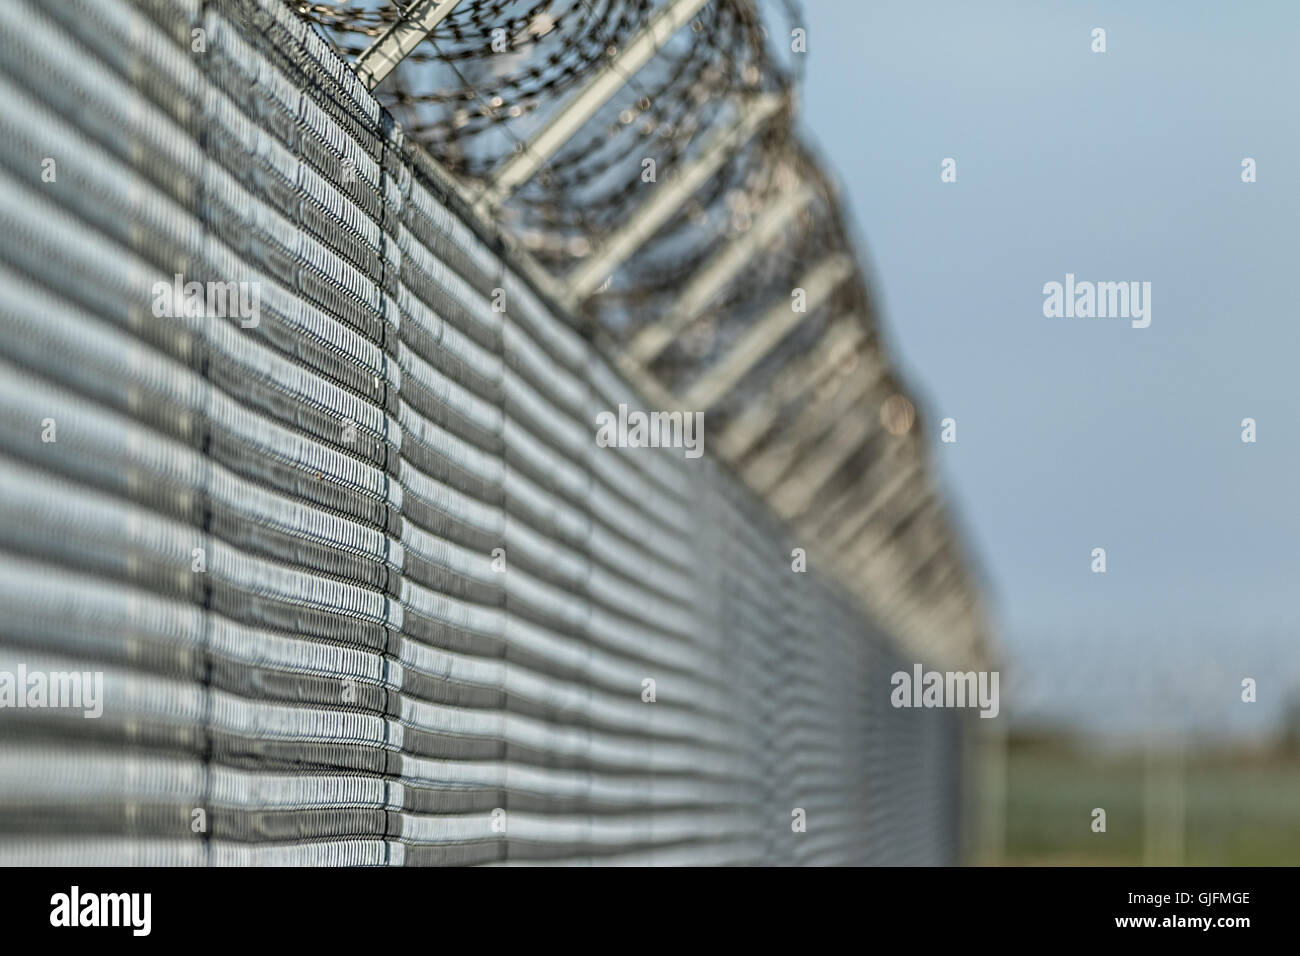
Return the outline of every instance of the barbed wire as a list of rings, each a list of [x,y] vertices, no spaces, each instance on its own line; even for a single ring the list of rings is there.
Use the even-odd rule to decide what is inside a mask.
[[[795,114],[806,40],[798,0],[710,0],[632,75],[621,75],[619,88],[555,152],[537,156],[534,172],[507,197],[492,194],[493,179],[566,107],[570,93],[606,69],[620,69],[618,56],[666,6],[667,0],[462,0],[375,92],[407,132],[477,196],[493,196],[495,222],[562,283],[603,251],[661,190],[709,155],[713,142],[746,120],[761,99],[780,106],[746,141],[735,143],[658,227],[639,237],[635,253],[618,261],[593,293],[579,297],[577,322],[626,348],[641,332],[673,313],[671,339],[645,357],[646,370],[673,394],[686,394],[822,265],[857,255],[832,178],[795,130]],[[772,392],[794,394],[777,409],[775,425],[748,452],[760,457],[774,445],[779,459],[806,411],[858,402],[857,413],[875,417],[877,409],[864,404],[893,398],[912,410],[892,372],[880,378],[881,358],[859,361],[864,352],[880,350],[871,301],[859,268],[836,283],[712,405],[709,414],[718,434]],[[294,0],[299,14],[317,24],[345,55],[354,59],[405,12],[414,0],[368,0],[346,6]],[[695,315],[674,314],[681,292],[734,242],[742,242],[762,221],[765,228],[738,268],[727,269]],[[800,358],[830,350],[829,339],[848,322],[862,331],[810,388],[791,387]],[[828,488],[856,487],[884,439],[848,451]],[[908,580],[918,600],[948,573],[947,559],[922,552]],[[775,224],[765,216],[797,193],[800,202]]]
[[[670,182],[702,154],[712,136],[738,120],[759,93],[782,97],[788,106],[728,158],[584,305],[583,321],[598,324],[617,340],[629,340],[646,323],[669,309],[684,285],[727,244],[745,235],[774,203],[797,189],[808,188],[811,199],[717,291],[705,315],[692,318],[680,339],[655,356],[654,372],[668,384],[688,381],[715,359],[717,351],[797,286],[810,267],[838,253],[852,253],[830,179],[795,133],[793,108],[803,60],[792,44],[777,43],[758,0],[712,0],[608,101],[496,211],[497,220],[544,266],[561,277],[599,250],[645,204],[653,189]],[[376,92],[412,137],[471,187],[482,190],[505,161],[527,147],[532,135],[563,106],[564,92],[614,63],[619,52],[663,7],[661,0],[463,0]],[[375,0],[344,6],[300,1],[297,11],[320,26],[345,53],[355,57],[409,8],[409,2]],[[804,348],[826,323],[819,312],[864,311],[860,279],[837,291],[787,348]],[[792,36],[803,21],[796,0],[768,0],[780,6]],[[760,376],[738,394],[763,387]]]
[[[647,186],[675,175],[696,156],[709,134],[736,117],[747,97],[763,92],[791,97],[797,80],[799,57],[776,58],[762,14],[751,0],[713,0],[609,101],[499,212],[499,219],[543,265],[562,273],[590,254],[647,199]],[[481,187],[559,105],[563,91],[611,62],[662,5],[652,0],[468,0],[444,19],[377,94],[408,131],[454,174]],[[624,310],[642,299],[646,305],[680,282],[710,256],[717,244],[737,235],[765,203],[790,184],[790,170],[809,166],[799,155],[786,117],[737,153],[624,268],[618,291],[604,302]],[[321,26],[344,52],[355,57],[406,10],[409,4],[376,0],[345,6],[300,2],[298,12]],[[790,20],[797,23],[797,6],[784,2]],[[642,176],[647,160],[656,170],[648,181]]]

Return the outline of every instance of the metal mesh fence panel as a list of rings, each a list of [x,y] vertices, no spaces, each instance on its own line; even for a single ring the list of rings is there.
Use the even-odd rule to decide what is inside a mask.
[[[890,709],[887,675],[906,664],[855,603],[817,572],[791,574],[789,535],[725,468],[674,449],[600,449],[592,439],[596,414],[640,399],[587,340],[516,271],[501,243],[470,228],[437,178],[331,47],[279,0],[8,0],[0,9],[0,663],[15,690],[0,714],[0,864],[409,865],[526,862],[681,864],[933,863],[955,858],[956,722],[951,712]],[[75,689],[87,707],[55,706]]]

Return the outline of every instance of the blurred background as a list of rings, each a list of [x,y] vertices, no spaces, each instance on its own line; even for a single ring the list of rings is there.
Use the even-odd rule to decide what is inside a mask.
[[[1003,697],[1007,726],[1005,856],[1010,863],[1280,864],[1300,862],[1300,660],[1295,634],[1300,396],[1295,384],[1294,256],[1300,126],[1294,117],[1300,8],[1291,3],[969,3],[874,1],[806,3],[810,37],[801,115],[840,181],[874,269],[885,334],[908,378],[921,384],[928,419],[955,418],[958,441],[945,445],[931,426],[933,460],[983,562],[995,631],[1007,650]],[[1069,272],[1081,279],[1151,281],[1153,322],[1144,330],[1117,319],[1044,319],[1042,285]],[[1105,836],[1089,829],[1094,807],[1108,810]],[[955,158],[957,182],[940,183],[940,163]],[[1107,573],[1090,571],[1095,547],[1106,548]],[[1245,157],[1257,160],[1258,182],[1242,183]],[[1258,442],[1240,440],[1245,417],[1257,421]],[[1106,29],[1106,53],[1092,52],[1092,30]],[[1241,700],[1246,677],[1258,684],[1255,703]]]

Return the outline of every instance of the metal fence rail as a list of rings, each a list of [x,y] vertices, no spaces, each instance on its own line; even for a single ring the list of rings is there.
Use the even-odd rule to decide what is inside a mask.
[[[792,574],[788,534],[725,468],[674,449],[600,449],[592,439],[598,411],[645,404],[608,362],[459,213],[427,164],[335,52],[279,0],[12,0],[0,6],[0,660],[19,694],[0,710],[0,863],[413,865],[535,861],[694,864],[948,861],[956,855],[960,725],[950,712],[892,710],[887,675],[909,665],[848,597],[818,573]],[[160,314],[158,283],[250,283],[258,314]],[[102,717],[67,707],[20,705],[19,676],[103,673]]]

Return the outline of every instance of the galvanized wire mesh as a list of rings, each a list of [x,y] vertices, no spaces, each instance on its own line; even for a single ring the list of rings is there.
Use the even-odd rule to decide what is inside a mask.
[[[818,573],[791,574],[788,535],[725,470],[672,449],[598,449],[592,439],[594,414],[639,399],[596,351],[456,212],[438,179],[326,42],[279,0],[12,0],[0,12],[0,674],[103,674],[102,717],[53,706],[0,708],[0,863],[404,865],[496,862],[711,863],[942,862],[956,854],[960,726],[950,713],[889,708],[888,675],[906,663],[855,604]],[[157,315],[157,283],[257,283],[259,315]],[[807,832],[791,828],[796,809],[807,812]]]

